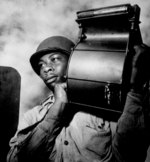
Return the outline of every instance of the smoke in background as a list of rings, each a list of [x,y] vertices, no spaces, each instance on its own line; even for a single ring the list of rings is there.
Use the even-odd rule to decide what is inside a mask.
[[[140,18],[141,22],[140,26],[144,43],[150,45],[150,38],[149,34],[150,22],[150,14],[149,10],[150,6],[150,0],[127,0],[129,1],[123,0],[81,0],[30,0],[0,0],[0,66],[9,66],[13,67],[18,70],[21,76],[21,87],[20,110],[20,115],[40,102],[45,97],[42,92],[47,91],[45,86],[39,77],[35,74],[31,68],[29,63],[29,59],[32,53],[34,53],[37,47],[41,41],[49,36],[56,35],[62,35],[66,36],[76,42],[78,31],[78,25],[75,21],[76,17],[76,12],[82,10],[94,8],[98,8],[107,6],[127,3],[131,3],[131,5],[137,4],[140,6],[141,10]]]

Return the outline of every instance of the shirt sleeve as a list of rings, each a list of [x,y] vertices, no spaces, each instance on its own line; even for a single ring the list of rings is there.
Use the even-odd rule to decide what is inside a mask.
[[[55,143],[55,139],[58,135],[62,128],[61,119],[61,117],[59,116],[54,115],[55,113],[54,114],[55,109],[50,108],[43,120],[36,123],[19,131],[15,137],[11,139],[11,148],[7,156],[7,162],[20,162],[29,161],[27,162],[34,161],[44,161],[47,159],[51,152],[53,148]]]
[[[114,154],[119,162],[129,162],[138,161],[136,162],[144,161],[146,155],[147,145],[147,131],[145,127],[144,113],[144,109],[142,103],[143,100],[143,96],[142,95],[131,92],[129,92],[127,96],[126,102],[123,113],[122,114],[118,121],[116,132],[113,139],[113,148]]]

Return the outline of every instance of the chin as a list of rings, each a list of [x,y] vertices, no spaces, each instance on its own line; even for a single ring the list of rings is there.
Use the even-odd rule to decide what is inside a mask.
[[[53,90],[55,85],[55,83],[45,83],[47,87],[51,90]]]

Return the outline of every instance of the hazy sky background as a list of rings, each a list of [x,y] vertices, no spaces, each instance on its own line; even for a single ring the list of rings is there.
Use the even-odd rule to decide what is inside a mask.
[[[31,108],[42,100],[44,96],[41,95],[45,86],[41,80],[32,70],[29,63],[29,58],[35,51],[39,43],[44,39],[49,36],[56,35],[63,35],[67,37],[76,41],[77,36],[78,32],[78,25],[75,21],[76,17],[76,12],[81,10],[94,8],[98,8],[113,5],[128,3],[132,5],[137,4],[140,6],[141,10],[140,19],[141,23],[140,26],[144,43],[150,45],[150,0],[87,0],[0,0],[0,66],[10,66],[18,70],[21,76],[21,85],[20,108],[20,114]]]

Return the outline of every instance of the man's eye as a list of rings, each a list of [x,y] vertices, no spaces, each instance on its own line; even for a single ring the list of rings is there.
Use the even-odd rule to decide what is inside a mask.
[[[53,62],[55,62],[59,60],[59,58],[57,57],[52,57],[51,60]]]
[[[39,68],[43,67],[45,65],[42,63],[40,63],[38,64]]]

